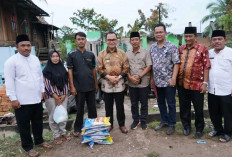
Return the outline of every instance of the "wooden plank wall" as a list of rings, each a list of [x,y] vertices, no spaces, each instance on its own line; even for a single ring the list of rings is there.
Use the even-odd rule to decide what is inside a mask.
[[[17,7],[17,4],[14,4],[10,5],[0,0],[0,46],[13,46],[12,45],[12,41],[15,41],[17,35],[22,34],[26,34],[25,26],[27,25],[29,30],[28,32],[31,42],[36,43],[34,42],[38,43],[34,46],[44,47],[45,46],[43,40],[43,33],[48,31],[46,31],[46,29],[40,26],[36,26],[39,24],[34,24],[31,22],[37,18],[30,13],[29,14],[29,10],[25,9],[21,9]],[[11,18],[13,14],[15,16],[16,26],[17,29],[15,30],[12,29],[12,25]],[[35,37],[37,33],[37,41],[34,41],[34,35]],[[36,34],[33,33],[36,31]],[[8,43],[11,43],[11,44],[8,45]],[[35,31],[32,29],[36,29]]]

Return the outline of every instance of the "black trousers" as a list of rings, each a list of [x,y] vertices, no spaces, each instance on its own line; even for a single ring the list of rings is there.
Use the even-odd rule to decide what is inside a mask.
[[[202,92],[201,94],[199,90],[189,90],[185,89],[182,87],[178,87],[179,100],[180,110],[180,116],[182,124],[185,130],[186,129],[191,128],[191,103],[192,101],[195,113],[195,123],[196,131],[203,131],[204,127],[204,118],[203,109],[204,99],[204,95]]]
[[[148,112],[148,99],[149,87],[139,88],[129,87],[130,98],[131,102],[131,108],[132,116],[133,120],[137,122],[141,121],[145,121],[147,120]],[[141,105],[140,111],[140,115],[139,112],[139,101]]]
[[[231,95],[223,96],[218,96],[208,93],[208,104],[210,117],[213,124],[215,130],[218,131],[219,135],[226,134],[228,134],[230,137],[232,130],[232,97]],[[224,117],[224,127],[223,129],[222,122],[222,117]]]
[[[112,127],[113,125],[113,111],[114,99],[116,103],[117,117],[118,123],[120,127],[125,125],[125,120],[124,103],[124,90],[123,92],[113,93],[104,93],[105,109],[106,113],[106,117],[110,117],[110,122]]]
[[[83,122],[84,110],[85,102],[86,102],[88,110],[88,118],[96,118],[97,116],[96,106],[95,97],[95,90],[87,92],[77,92],[76,99],[77,114],[76,119],[74,125],[74,131],[77,132],[81,132],[81,130],[83,126]]]
[[[15,114],[19,131],[21,140],[22,148],[26,151],[33,149],[33,141],[31,135],[31,127],[34,139],[34,143],[35,145],[42,144],[44,141],[42,136],[43,130],[43,112],[42,103],[37,103],[39,104],[25,105],[21,105],[21,108],[15,110]]]

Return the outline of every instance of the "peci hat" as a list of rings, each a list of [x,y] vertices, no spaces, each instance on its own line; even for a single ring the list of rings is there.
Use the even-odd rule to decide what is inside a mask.
[[[22,35],[18,35],[16,38],[16,44],[20,43],[18,42],[26,41],[30,41],[28,36],[25,34],[20,34]]]
[[[226,37],[225,32],[226,31],[220,30],[214,30],[212,34],[212,38],[215,37],[221,36],[225,38]]]
[[[195,27],[185,27],[184,35],[185,34],[196,34],[197,32],[197,28]]]
[[[130,37],[131,38],[135,37],[139,37],[140,39],[140,35],[139,32],[131,32]]]

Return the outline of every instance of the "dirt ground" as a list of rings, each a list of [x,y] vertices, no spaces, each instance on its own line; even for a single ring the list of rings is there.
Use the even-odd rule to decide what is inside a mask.
[[[129,133],[126,135],[121,133],[118,127],[116,117],[114,123],[114,128],[111,133],[114,141],[114,145],[99,145],[95,144],[92,150],[87,144],[81,144],[81,137],[74,138],[70,141],[66,142],[59,146],[55,146],[52,150],[47,151],[40,156],[45,157],[147,157],[145,156],[152,157],[199,157],[231,157],[232,155],[231,142],[225,143],[219,143],[217,139],[209,139],[206,134],[202,139],[206,141],[206,144],[197,144],[197,139],[193,138],[193,134],[187,137],[183,135],[175,134],[169,136],[165,134],[165,131],[159,131],[157,132],[150,128],[144,131],[140,127],[135,130],[129,130]],[[126,97],[125,104],[126,122],[126,126],[129,128],[132,121],[131,115],[130,104],[128,97]],[[105,113],[104,108],[104,104],[98,110],[98,116],[104,116]]]

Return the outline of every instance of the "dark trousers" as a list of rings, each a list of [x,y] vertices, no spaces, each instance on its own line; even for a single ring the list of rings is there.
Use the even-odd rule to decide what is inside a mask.
[[[224,134],[228,134],[230,137],[232,130],[232,97],[231,95],[225,96],[218,96],[208,93],[208,104],[210,117],[215,129],[219,134],[220,135]],[[222,121],[222,117],[224,117],[224,128],[223,130]]]
[[[192,101],[195,113],[195,123],[196,131],[200,131],[202,132],[204,128],[204,118],[203,109],[204,99],[204,95],[202,92],[201,94],[199,90],[189,90],[182,88],[184,87],[179,87],[178,90],[179,99],[180,111],[180,116],[182,124],[185,130],[186,129],[191,129],[191,103]]]
[[[131,102],[131,108],[132,116],[133,120],[137,122],[141,121],[145,121],[147,120],[148,112],[148,93],[150,88],[149,87],[139,88],[129,87],[130,98]],[[139,101],[141,105],[140,111],[140,115],[139,112]]]
[[[85,102],[86,102],[88,110],[88,118],[96,118],[97,116],[96,106],[95,97],[95,89],[94,91],[84,92],[77,92],[76,99],[77,114],[76,119],[74,125],[74,131],[77,132],[81,132],[81,130],[83,126],[83,122],[84,110]]]
[[[114,99],[116,103],[117,117],[118,123],[120,127],[125,125],[125,121],[124,104],[124,90],[123,92],[113,93],[104,93],[105,109],[106,113],[106,117],[110,117],[110,122],[112,127],[113,125],[113,111]]]
[[[34,143],[35,145],[42,144],[44,141],[42,136],[43,128],[43,112],[42,103],[38,103],[40,104],[25,105],[21,105],[21,108],[15,110],[15,114],[19,131],[21,140],[22,148],[26,151],[33,149],[33,141],[31,135],[31,127],[34,139]]]
[[[176,91],[176,87],[156,87],[158,96],[157,103],[158,101],[158,106],[160,111],[161,117],[161,123],[168,123],[168,126],[174,126],[176,122],[176,102],[175,97]],[[167,111],[166,100],[168,105],[168,109]]]

